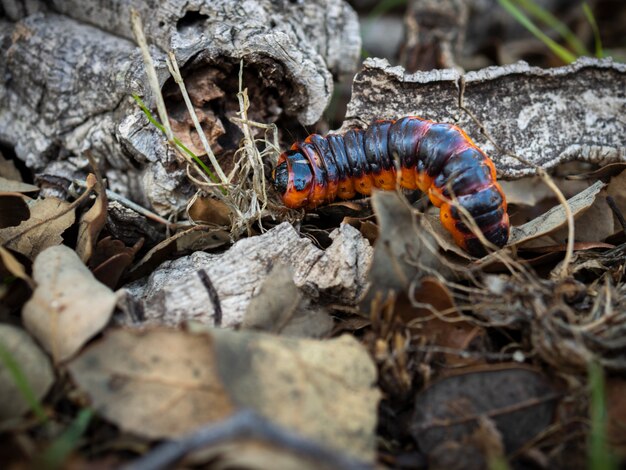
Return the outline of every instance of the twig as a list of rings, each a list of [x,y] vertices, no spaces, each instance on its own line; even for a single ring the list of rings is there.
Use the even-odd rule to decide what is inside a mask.
[[[171,467],[187,454],[196,450],[230,441],[244,439],[255,439],[264,441],[309,459],[313,460],[321,466],[325,465],[333,468],[345,470],[358,470],[373,469],[372,465],[313,442],[269,421],[250,410],[243,410],[218,424],[205,426],[190,434],[176,441],[172,441],[162,444],[141,458],[124,467],[124,470],[157,470]]]
[[[173,142],[174,136],[170,126],[164,101],[160,91],[160,87],[155,68],[144,33],[140,15],[136,9],[131,8],[131,24],[134,36],[141,51],[145,65],[146,72],[150,86],[153,92],[160,120],[165,130],[168,141]]]
[[[106,195],[109,200],[113,200],[118,202],[140,214],[152,220],[164,225],[169,229],[173,228],[177,225],[170,222],[157,214],[137,204],[120,194],[106,188]],[[74,179],[73,184],[81,188],[87,188],[87,186],[84,182]]]

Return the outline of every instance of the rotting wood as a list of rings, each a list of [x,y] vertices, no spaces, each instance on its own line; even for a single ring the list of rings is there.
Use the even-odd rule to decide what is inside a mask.
[[[119,319],[122,323],[133,324],[132,311],[142,311],[146,323],[153,324],[178,324],[191,320],[212,324],[216,323],[216,313],[221,312],[221,327],[232,327],[242,321],[251,298],[260,288],[275,263],[283,263],[292,267],[295,284],[312,299],[324,303],[333,302],[353,306],[366,287],[366,275],[372,258],[372,248],[356,229],[348,225],[342,225],[332,233],[333,243],[323,252],[309,240],[301,237],[291,224],[283,223],[262,235],[241,240],[223,254],[196,252],[189,256],[163,263],[148,277],[135,282],[126,287],[127,298],[123,309],[127,314]],[[203,279],[209,279],[215,292],[208,292]]]
[[[166,50],[173,51],[186,79],[192,78],[195,71],[213,67],[229,80],[229,85],[212,108],[231,110],[237,106],[236,90],[240,61],[244,63],[244,87],[248,87],[253,108],[268,110],[264,116],[269,122],[283,115],[294,116],[304,125],[318,120],[332,94],[332,73],[343,75],[355,70],[360,50],[357,17],[344,0],[317,0],[313,2],[234,1],[230,0],[166,0],[153,9],[153,1],[49,1],[50,11],[23,16],[37,9],[24,2],[15,2],[12,18],[19,19],[16,23],[0,20],[0,73],[0,142],[13,147],[17,156],[36,172],[62,182],[73,176],[79,177],[89,163],[82,155],[89,148],[114,190],[139,201],[148,200],[159,213],[166,214],[180,209],[192,193],[184,171],[158,131],[149,124],[130,96],[136,92],[150,108],[154,102],[146,80],[143,63],[131,38],[130,11],[133,7],[140,12],[155,61],[160,84],[164,87],[169,77],[165,61]],[[226,112],[218,117],[218,125],[235,130]],[[127,188],[140,189],[131,194]]]
[[[548,168],[573,160],[580,160],[600,164],[626,160],[626,65],[606,59],[581,58],[571,65],[549,69],[541,69],[522,62],[502,67],[491,67],[463,75],[454,69],[437,70],[407,74],[402,67],[393,67],[384,59],[368,59],[354,81],[352,99],[348,106],[347,117],[343,129],[356,125],[365,126],[374,120],[414,115],[442,122],[454,122],[464,129],[494,161],[499,172],[504,178],[514,178],[534,174],[535,169],[503,154],[481,132],[481,126],[497,145],[508,152],[512,152],[541,167]],[[474,121],[466,110],[472,113],[480,124]],[[462,96],[465,110],[458,104]]]

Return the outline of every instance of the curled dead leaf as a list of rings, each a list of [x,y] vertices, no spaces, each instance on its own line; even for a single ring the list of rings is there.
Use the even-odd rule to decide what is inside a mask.
[[[519,227],[512,227],[508,245],[516,245],[553,232],[567,223],[565,210],[561,205],[557,205],[541,216]],[[568,200],[568,204],[574,216],[575,216],[588,209],[593,205],[596,197],[605,185],[602,181],[597,181],[587,189]]]
[[[377,298],[384,301],[390,293],[406,292],[411,284],[415,282],[432,270],[437,271],[445,277],[451,275],[451,271],[439,256],[437,242],[425,231],[418,228],[421,218],[416,220],[416,216],[406,202],[395,192],[375,191],[372,200],[373,207],[379,223],[380,231],[374,250],[374,255],[369,274],[370,287],[360,302],[362,312],[369,312],[373,301]]]
[[[98,179],[94,188],[97,194],[94,202],[91,208],[81,216],[78,228],[78,235],[76,251],[82,261],[86,263],[91,257],[93,253],[99,233],[104,227],[106,222],[108,201],[107,200],[106,192],[101,180]]]

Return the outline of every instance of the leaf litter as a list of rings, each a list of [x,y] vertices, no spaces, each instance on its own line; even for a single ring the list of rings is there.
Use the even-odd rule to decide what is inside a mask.
[[[323,462],[343,462],[329,468],[352,468],[353,458],[400,467],[408,456],[416,468],[426,462],[433,468],[458,468],[459,462],[470,461],[483,468],[501,460],[516,467],[532,461],[547,469],[573,460],[584,461],[589,397],[586,372],[592,360],[607,370],[607,437],[613,451],[624,454],[623,374],[626,369],[626,292],[624,281],[625,237],[622,224],[626,203],[623,163],[572,177],[575,182],[555,178],[557,190],[568,196],[567,206],[552,197],[555,190],[541,178],[508,187],[511,217],[517,218],[508,247],[477,261],[458,248],[432,212],[420,212],[397,193],[376,193],[369,199],[336,203],[305,216],[280,208],[263,178],[263,159],[270,159],[276,145],[259,154],[259,136],[275,129],[249,121],[247,94],[240,86],[240,116],[234,120],[246,137],[230,172],[217,183],[203,177],[187,159],[189,176],[198,189],[186,212],[187,220],[167,220],[148,211],[121,205],[139,222],[130,237],[123,224],[113,225],[109,200],[103,182],[89,175],[83,193],[72,202],[26,197],[38,188],[24,183],[10,163],[0,158],[0,204],[13,206],[0,220],[0,251],[5,282],[0,293],[4,301],[20,285],[33,296],[23,307],[21,321],[56,363],[60,390],[47,400],[48,406],[65,410],[91,406],[102,420],[98,425],[119,437],[117,450],[100,451],[100,455],[159,457],[145,448],[161,438],[182,449],[204,436],[218,433],[207,450],[169,454],[173,463],[186,456],[190,465],[212,464],[216,468],[266,468],[281,461],[287,467],[324,468]],[[118,296],[111,290],[153,272],[162,263],[190,252],[223,250],[243,235],[253,236],[283,220],[303,223],[302,232],[330,245],[329,227],[344,222],[358,229],[350,234],[361,251],[376,242],[366,284],[357,285],[360,298],[323,298],[307,283],[297,286],[290,267],[264,259],[266,273],[247,306],[244,319],[232,332],[191,323],[180,328],[124,329],[110,326]],[[16,354],[39,399],[44,399],[51,383],[50,368],[32,373],[30,355],[43,354],[32,340],[21,339]],[[174,124],[199,155],[206,149],[186,117]],[[222,130],[211,112],[199,113],[200,125],[213,126],[212,143]],[[320,256],[308,274],[321,275],[335,268]],[[2,381],[2,396],[16,397],[14,384]],[[23,399],[9,398],[21,404],[11,411],[19,418],[27,411]],[[201,104],[206,96],[193,86],[192,102]],[[54,425],[69,429],[60,411]],[[302,461],[293,456],[305,448],[310,451]],[[574,239],[569,239],[571,217],[575,217]],[[36,424],[27,428],[34,437],[40,430]],[[354,333],[333,339],[340,330]],[[13,340],[27,334],[10,331]],[[329,246],[341,255],[346,247]],[[562,449],[578,448],[566,456]]]

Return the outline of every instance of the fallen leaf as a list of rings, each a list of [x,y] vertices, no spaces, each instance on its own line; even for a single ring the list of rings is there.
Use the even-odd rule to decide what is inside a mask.
[[[23,264],[17,260],[15,256],[8,250],[0,245],[0,259],[5,270],[15,277],[23,280],[32,288],[34,288],[34,284],[31,278],[27,273],[25,268]]]
[[[69,370],[75,383],[90,396],[94,409],[104,417],[126,431],[154,439],[179,437],[205,424],[222,420],[234,413],[234,404],[222,385],[218,376],[213,341],[209,335],[193,334],[181,331],[161,328],[143,332],[118,329],[109,331],[102,339],[86,349],[69,364]]]
[[[616,162],[603,166],[597,170],[585,173],[573,175],[569,175],[567,179],[578,180],[599,180],[597,179],[605,180],[609,178],[617,175],[623,172],[626,168],[626,162]]]
[[[36,258],[33,267],[33,277],[37,285],[32,297],[25,305],[23,311],[23,318],[26,329],[37,338],[47,351],[50,352],[55,362],[66,360],[76,353],[88,340],[96,334],[108,323],[116,303],[116,296],[111,290],[96,280],[74,251],[64,245],[47,248]]]
[[[41,189],[37,186],[33,185],[19,181],[5,178],[0,175],[0,192],[26,193],[39,191]]]
[[[552,421],[558,396],[542,373],[528,367],[516,365],[499,365],[497,366],[481,366],[439,380],[417,394],[413,419],[412,434],[423,452],[430,453],[446,440],[460,442],[470,436],[482,416],[492,419],[502,437],[506,451],[510,453],[518,449],[549,426]]]
[[[13,227],[18,225],[29,218],[30,214],[27,199],[23,195],[16,193],[0,193],[0,207],[2,207],[2,211],[0,211],[0,229],[8,227]]]
[[[333,329],[333,321],[327,312],[321,307],[312,307],[309,301],[305,299],[293,281],[293,276],[290,269],[285,264],[277,264],[273,268],[268,277],[263,283],[258,294],[250,300],[241,328],[299,337],[323,338]]]
[[[143,245],[144,240],[140,239],[131,247],[127,247],[121,240],[114,240],[110,237],[105,237],[97,243],[94,253],[90,259],[89,266],[93,273],[95,278],[111,289],[115,289],[124,273],[134,260],[135,256]]]
[[[554,196],[554,192],[549,188],[541,178],[537,176],[533,176],[511,181],[498,181],[505,195],[508,204],[512,204],[520,206],[534,206],[543,200]]]
[[[94,187],[97,194],[96,198],[91,208],[81,216],[78,228],[78,235],[76,247],[76,252],[85,264],[90,259],[93,253],[99,233],[104,227],[106,222],[108,202],[105,189],[100,179],[98,179]]]
[[[351,334],[324,341],[305,339],[285,338],[259,333],[237,332],[222,329],[213,331],[220,376],[232,399],[241,406],[250,408],[276,423],[295,430],[303,436],[311,438],[331,447],[370,462],[374,457],[377,410],[380,393],[375,387],[376,369],[370,357],[362,345]]]
[[[591,207],[578,215],[575,219],[575,240],[578,242],[599,242],[604,240],[615,232],[615,226],[613,218],[613,213],[606,200],[606,190],[603,189],[597,196]],[[549,234],[550,238],[558,242],[567,243],[567,225]]]
[[[5,246],[23,254],[32,260],[45,249],[62,243],[62,233],[75,222],[74,206],[64,201],[54,198],[47,198],[34,201],[30,206],[30,217],[15,227],[0,229],[0,242]]]
[[[437,243],[426,231],[417,227],[422,218],[417,219],[410,207],[396,192],[375,191],[372,198],[373,209],[378,220],[380,233],[375,246],[373,259],[368,278],[370,286],[360,303],[362,312],[369,312],[373,303],[377,298],[383,301],[391,294],[407,291],[412,282],[416,282],[430,270],[439,271],[444,277],[452,275],[449,269],[443,262],[439,256]]]
[[[49,359],[28,334],[20,328],[7,324],[0,324],[0,346],[3,355],[8,354],[23,376],[33,393],[35,399],[40,400],[44,397],[54,381],[54,374]],[[30,409],[29,403],[15,381],[14,375],[4,361],[0,361],[0,422],[20,417]]]
[[[7,179],[17,181],[22,181],[21,175],[19,171],[12,160],[9,160],[4,157],[0,151],[0,176]]]
[[[563,206],[559,204],[541,216],[519,227],[512,227],[508,245],[515,245],[545,235],[554,231],[567,223],[566,215]],[[605,183],[598,181],[582,192],[571,198],[567,201],[574,216],[575,216],[588,209],[593,205],[596,197],[605,185]]]
[[[190,219],[194,221],[195,223],[208,225],[213,224],[223,226],[230,226],[231,222],[231,211],[226,204],[214,198],[204,197],[197,197],[189,208],[188,212]]]
[[[451,234],[443,226],[438,215],[426,214],[422,218],[422,225],[427,232],[434,237],[438,245],[446,251],[453,253],[462,259],[469,260],[474,259],[468,252],[464,250],[455,243]]]
[[[159,328],[145,331],[113,329],[69,363],[70,374],[79,387],[90,396],[94,409],[126,431],[151,438],[173,438],[195,430],[200,426],[220,421],[238,409],[252,409],[272,421],[341,451],[369,460],[374,458],[376,415],[379,393],[375,387],[376,371],[369,355],[351,335],[325,341],[288,338],[246,331],[233,331],[194,326],[196,332]]]
[[[625,170],[611,179],[607,188],[607,195],[612,197],[618,209],[625,218],[626,216],[626,171]],[[621,225],[615,214],[614,217],[614,224],[617,230],[621,229]],[[625,167],[626,163],[624,163]]]
[[[408,326],[412,327],[415,333],[423,337],[427,346],[434,346],[433,351],[439,365],[447,367],[456,367],[474,365],[486,361],[478,355],[473,355],[464,356],[461,352],[468,351],[478,352],[487,350],[487,334],[484,328],[463,320],[454,303],[451,293],[437,278],[431,277],[422,278],[419,286],[413,294],[413,300],[419,304],[430,305],[432,308],[407,305],[403,308],[396,307]],[[436,348],[442,348],[439,354]],[[433,310],[440,313],[435,315]],[[448,348],[452,352],[445,352]]]

